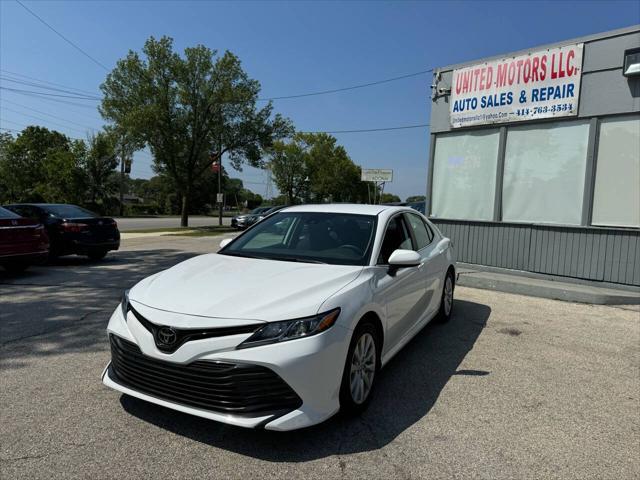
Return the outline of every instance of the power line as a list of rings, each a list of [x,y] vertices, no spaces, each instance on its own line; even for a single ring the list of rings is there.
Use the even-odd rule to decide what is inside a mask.
[[[90,55],[76,44],[66,37],[43,19],[25,5],[19,0],[15,1],[21,6],[29,13],[37,19],[69,44],[84,55],[106,71],[110,69]]]
[[[21,112],[10,108],[4,107],[3,110],[11,112],[28,117],[60,127],[75,131],[77,132],[86,133],[85,131],[72,127],[67,126],[57,122],[49,120],[33,115]],[[85,128],[92,130],[96,130],[95,129],[88,127]]]
[[[328,131],[311,131],[299,132],[302,133],[324,133],[331,134],[354,133],[359,133],[374,132],[399,130],[421,128],[427,127],[431,124],[425,123],[427,124],[420,124],[403,126],[393,127],[380,128],[364,129],[340,130]]]
[[[48,96],[55,97],[67,98],[87,100],[98,101],[102,100],[98,97],[94,97],[74,95],[67,95],[39,92],[30,90],[18,89],[0,86],[0,89],[14,92],[27,94]]]
[[[98,130],[98,127],[90,127],[86,125],[82,124],[45,112],[26,106],[16,102],[11,101],[5,98],[1,98],[0,101],[9,103],[16,106],[44,115],[75,125],[85,128],[94,130]],[[20,113],[22,112],[17,112]]]
[[[379,85],[426,74],[432,72],[433,68],[421,71],[385,79],[339,88],[292,95],[258,98],[257,101],[268,101],[300,98],[323,95],[347,91]],[[100,97],[89,95],[80,94],[75,97],[69,97],[71,98],[101,100]],[[27,83],[23,84],[44,88],[48,88]],[[74,93],[76,92],[62,91],[68,93]],[[46,83],[51,83],[40,80],[37,80]],[[242,103],[240,102],[228,102],[231,103]],[[54,91],[59,89],[50,89]],[[67,88],[74,88],[72,87],[64,87]]]
[[[47,86],[35,82],[22,80],[9,77],[0,74],[0,80],[7,82],[16,83],[20,85],[24,85],[39,88],[45,90],[60,92],[80,96],[90,96],[83,94],[79,93],[76,91]]]
[[[270,97],[266,98],[259,98],[258,101],[265,101],[289,99],[300,98],[305,97],[322,95],[358,89],[391,82],[417,76],[426,74],[432,72],[433,68],[430,69],[390,78],[346,87],[327,90],[313,92],[294,95]]]
[[[15,91],[11,93],[13,93],[32,98],[36,98],[41,101],[54,102],[59,104],[72,105],[70,106],[80,107],[91,110],[96,111],[97,107],[94,105],[83,104],[55,98],[44,97],[23,92],[19,91]],[[1,90],[4,87],[0,87]],[[84,116],[88,119],[89,117]]]
[[[81,93],[89,95],[93,95],[97,92],[91,92],[87,90],[84,90],[57,83],[44,80],[34,77],[10,71],[4,69],[0,69],[0,72],[11,75],[16,77],[20,77],[42,83],[64,88],[74,90]]]

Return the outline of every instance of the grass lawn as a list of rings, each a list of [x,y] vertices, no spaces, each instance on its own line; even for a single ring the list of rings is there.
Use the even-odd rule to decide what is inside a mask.
[[[182,228],[159,230],[157,231],[172,231],[171,235],[199,237],[200,236],[215,236],[224,234],[229,233],[235,233],[239,231],[229,226],[205,226],[203,227],[194,227]]]

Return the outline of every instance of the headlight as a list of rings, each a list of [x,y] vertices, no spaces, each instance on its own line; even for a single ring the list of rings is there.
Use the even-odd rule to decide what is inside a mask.
[[[335,324],[340,312],[340,308],[311,317],[284,321],[272,322],[259,329],[250,337],[236,348],[239,349],[281,342],[314,335],[323,332]]]
[[[124,318],[126,321],[128,311],[130,310],[129,297],[129,289],[128,289],[123,292],[123,293],[120,306],[121,306],[121,311]]]

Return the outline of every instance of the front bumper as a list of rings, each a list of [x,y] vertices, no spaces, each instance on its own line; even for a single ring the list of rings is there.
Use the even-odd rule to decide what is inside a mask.
[[[243,334],[189,341],[169,355],[157,349],[152,334],[129,312],[126,322],[118,307],[109,321],[108,332],[135,344],[145,357],[169,363],[174,366],[187,368],[195,362],[220,362],[250,366],[261,366],[273,372],[293,391],[300,401],[297,407],[293,406],[286,410],[278,409],[273,411],[252,413],[230,413],[219,409],[201,408],[192,403],[188,404],[148,389],[143,391],[128,384],[118,376],[112,361],[103,372],[102,380],[104,384],[116,390],[147,401],[190,414],[238,426],[283,431],[305,427],[322,422],[339,410],[339,391],[350,334],[345,328],[337,325],[319,335],[280,343],[236,350],[236,346],[251,335]]]

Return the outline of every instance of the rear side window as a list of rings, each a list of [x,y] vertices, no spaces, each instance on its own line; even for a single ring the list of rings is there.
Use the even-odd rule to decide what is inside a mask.
[[[0,218],[4,219],[11,218],[20,218],[20,216],[11,211],[6,209],[2,207],[0,207]]]
[[[47,205],[43,207],[46,211],[56,217],[63,218],[90,218],[98,216],[90,211],[80,207],[73,205],[61,204],[59,205]]]
[[[390,256],[397,249],[413,250],[412,240],[402,215],[395,215],[389,222],[386,229],[378,260],[378,264],[387,264]]]
[[[11,211],[15,213],[20,216],[27,218],[32,218],[37,219],[39,215],[35,214],[34,214],[33,210],[30,206],[22,205],[18,205],[14,206],[11,206]]]
[[[417,251],[425,247],[430,244],[433,238],[433,235],[420,217],[417,215],[410,213],[406,215],[408,219],[410,225],[414,233],[415,238],[417,245]]]
[[[429,225],[429,223],[423,220],[424,225],[425,223],[426,228],[429,238],[429,243],[431,243],[433,241],[434,237],[434,232],[432,226]]]

